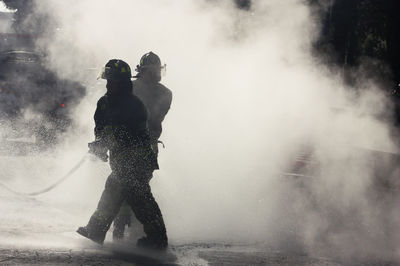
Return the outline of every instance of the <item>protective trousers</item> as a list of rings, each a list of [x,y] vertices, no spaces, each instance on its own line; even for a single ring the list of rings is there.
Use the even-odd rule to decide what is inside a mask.
[[[119,212],[114,220],[113,226],[114,225],[113,235],[113,239],[117,239],[116,240],[124,238],[125,226],[131,226],[133,221],[134,224],[139,222],[135,219],[134,218],[132,222],[132,210],[130,206],[125,202],[124,202],[121,207]]]
[[[106,234],[109,229],[112,222],[117,215],[124,200],[131,208],[136,217],[143,225],[144,231],[149,239],[157,243],[167,243],[167,239],[165,226],[160,209],[153,196],[148,181],[144,179],[143,180],[127,175],[117,175],[113,172],[108,178],[105,187],[98,205],[97,209],[91,217],[87,226],[90,236],[103,243]]]
[[[132,217],[132,210],[129,205],[125,202],[124,202],[121,207],[114,221],[114,225],[113,236],[114,239],[120,239],[124,238],[125,226],[131,226],[131,224],[135,225],[138,224],[137,219],[136,221],[134,217]],[[158,140],[156,139],[151,141],[151,145],[152,149],[157,158],[158,154]],[[144,177],[147,179],[147,183],[148,181],[149,183],[153,176],[152,171],[145,171]]]

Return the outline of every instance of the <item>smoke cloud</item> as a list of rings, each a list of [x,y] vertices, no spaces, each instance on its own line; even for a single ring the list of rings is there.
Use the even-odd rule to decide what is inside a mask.
[[[398,196],[384,197],[373,189],[377,167],[395,167],[385,159],[378,161],[372,151],[398,152],[391,137],[391,127],[380,116],[390,110],[388,100],[371,79],[365,78],[351,88],[343,82],[341,70],[327,66],[313,55],[313,44],[319,36],[318,14],[302,0],[253,1],[250,11],[238,10],[232,1],[124,0],[115,1],[73,0],[68,1],[45,0],[36,2],[36,13],[51,14],[57,31],[39,39],[37,45],[48,52],[48,62],[60,77],[72,79],[86,84],[88,93],[74,112],[78,128],[71,132],[56,157],[63,162],[63,170],[86,150],[86,144],[92,140],[93,116],[96,101],[105,91],[104,81],[96,81],[96,71],[111,58],[124,59],[134,68],[143,54],[150,51],[156,52],[167,65],[167,76],[161,81],[174,92],[172,107],[163,124],[162,140],[167,149],[160,149],[159,159],[160,167],[151,182],[153,193],[162,209],[171,243],[211,241],[257,243],[316,254],[330,254],[349,256],[381,255],[397,249],[399,241],[391,231],[399,218],[395,206]],[[41,198],[74,213],[65,227],[75,228],[86,223],[98,200],[109,169],[92,162],[72,180]],[[312,166],[306,176],[297,178],[283,174],[292,171],[296,155],[305,151],[312,151]],[[52,179],[46,176],[39,179],[46,182]]]

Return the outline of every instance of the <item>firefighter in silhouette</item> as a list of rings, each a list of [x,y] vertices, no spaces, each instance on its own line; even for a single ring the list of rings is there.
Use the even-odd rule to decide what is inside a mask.
[[[135,76],[137,79],[133,81],[133,94],[140,98],[144,104],[148,112],[148,123],[151,145],[157,156],[158,154],[158,146],[159,138],[162,132],[162,123],[170,108],[172,97],[172,92],[166,87],[160,83],[163,72],[165,72],[166,65],[162,65],[159,56],[152,52],[148,52],[142,56],[139,64],[135,70],[139,73]],[[128,205],[124,203],[117,217],[114,221],[113,239],[120,239],[124,236],[125,225],[131,226],[131,221],[134,225],[135,221]],[[152,179],[152,174],[148,176],[148,180]]]
[[[154,169],[158,169],[157,158],[151,146],[151,140],[147,125],[147,113],[145,107],[140,99],[132,93],[131,71],[129,65],[122,60],[112,59],[106,65],[100,77],[107,80],[107,93],[99,99],[94,117],[95,123],[95,141],[89,144],[89,151],[104,161],[108,159],[107,151],[109,151],[109,159],[112,172],[108,178],[96,210],[91,217],[87,225],[78,229],[78,233],[98,243],[102,244],[113,220],[118,213],[123,202],[127,203],[143,226],[146,236],[138,240],[137,245],[150,248],[163,249],[167,247],[168,243],[164,221],[158,205],[153,197],[149,183],[149,179]]]

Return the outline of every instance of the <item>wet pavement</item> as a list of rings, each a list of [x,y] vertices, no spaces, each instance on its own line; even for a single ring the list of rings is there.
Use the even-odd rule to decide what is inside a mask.
[[[134,242],[124,242],[113,245],[109,235],[103,247],[79,236],[75,231],[78,225],[83,225],[96,205],[98,197],[87,197],[87,187],[92,186],[98,189],[93,194],[100,194],[106,175],[99,172],[99,176],[89,175],[84,179],[80,179],[79,175],[67,181],[62,187],[36,198],[15,195],[4,189],[0,189],[0,235],[0,265],[151,265],[230,265],[234,266],[261,265],[322,265],[326,266],[339,265],[400,265],[400,252],[392,251],[377,258],[338,258],[337,253],[331,252],[326,256],[320,256],[308,254],[303,251],[284,249],[268,248],[259,244],[207,243],[195,243],[185,240],[185,242],[172,238],[168,253],[150,253],[139,250],[134,247]],[[36,173],[38,177],[27,180],[26,174],[17,172],[26,169],[25,165],[38,163],[38,159],[20,161],[16,158],[3,163],[5,167],[9,164],[18,165],[7,175],[1,176],[0,181],[23,191],[30,191],[47,184],[52,183],[51,176],[46,180],[44,176],[39,179],[41,172]],[[42,158],[46,162],[52,163],[51,158]],[[70,191],[74,191],[74,197],[70,196]],[[87,182],[77,187],[78,183]],[[35,173],[30,172],[32,178]]]
[[[109,243],[102,247],[97,247],[77,249],[49,248],[42,248],[0,247],[0,265],[135,265],[139,266],[146,265],[210,265],[214,266],[227,265],[237,266],[266,265],[321,265],[326,266],[349,265],[387,265],[399,265],[400,262],[375,259],[367,260],[337,260],[329,258],[318,258],[301,254],[281,252],[261,251],[251,251],[247,246],[240,252],[240,246],[233,246],[226,248],[222,248],[218,246],[191,244],[171,246],[167,253],[148,253],[135,249],[131,249],[120,247],[115,247]]]

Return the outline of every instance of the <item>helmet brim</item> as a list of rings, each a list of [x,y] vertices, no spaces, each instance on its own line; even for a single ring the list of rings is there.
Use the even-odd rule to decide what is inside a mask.
[[[139,73],[140,73],[148,69],[153,69],[160,70],[161,75],[163,78],[166,74],[167,65],[165,64],[159,66],[157,65],[147,65],[143,66],[137,65],[136,69],[134,70]]]
[[[122,78],[121,74],[116,74],[114,69],[110,67],[103,67],[100,72],[97,79],[113,80],[120,79]],[[127,72],[126,77],[127,78],[132,78],[132,76],[130,76]]]

